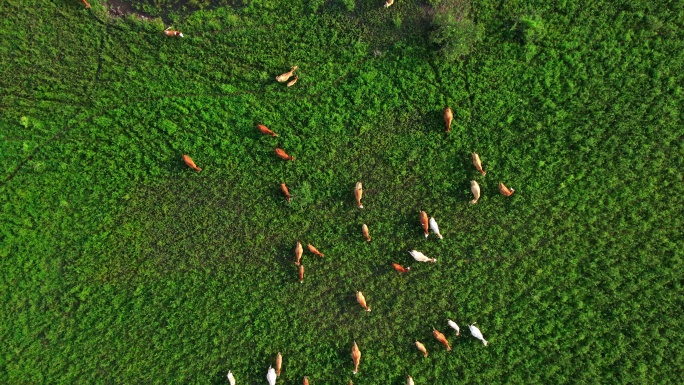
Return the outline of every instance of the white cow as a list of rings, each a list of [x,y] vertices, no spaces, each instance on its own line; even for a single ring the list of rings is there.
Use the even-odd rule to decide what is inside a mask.
[[[277,376],[276,373],[275,369],[273,369],[270,365],[266,377],[269,383],[269,385],[275,385]]]
[[[456,332],[457,333],[456,336],[459,336],[460,334],[460,329],[458,325],[453,321],[449,319],[447,319],[448,323],[449,326],[453,328]]]
[[[434,217],[431,217],[429,221],[429,225],[432,231],[437,235],[439,239],[443,239],[442,235],[440,233],[438,225]]]
[[[473,325],[469,325],[469,326],[472,336],[482,341],[485,346],[489,345],[488,344],[488,341],[485,340],[482,333],[481,332],[475,325],[475,323],[471,324]]]
[[[436,262],[436,258],[429,258],[422,253],[418,251],[414,250],[409,251],[409,252],[414,259],[419,262],[432,262],[432,263]]]

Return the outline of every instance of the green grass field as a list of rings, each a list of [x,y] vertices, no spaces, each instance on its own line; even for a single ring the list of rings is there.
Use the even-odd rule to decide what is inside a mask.
[[[419,384],[679,384],[684,380],[683,189],[684,149],[684,1],[514,1],[398,0],[387,9],[381,0],[206,1],[144,0],[132,6],[154,18],[111,17],[103,0],[93,0],[89,11],[77,0],[11,0],[0,5],[0,250],[0,383],[224,384],[231,369],[240,384],[266,384],[265,373],[279,351],[285,357],[279,384],[300,384],[304,375],[314,384],[405,384],[408,374]],[[447,59],[431,38],[437,30],[432,18],[451,9],[484,32],[469,54]],[[296,241],[314,244],[326,257],[304,253],[305,279],[300,285],[293,251]],[[422,209],[437,219],[445,239],[423,238],[418,215]],[[273,79],[297,64],[299,81],[289,88]],[[412,248],[438,259],[435,264],[415,263],[407,253]],[[355,340],[362,351],[360,372],[354,376],[350,351]],[[432,337],[433,326],[446,334],[454,350],[449,353]],[[352,188],[358,180],[364,183],[364,209],[357,209]],[[451,134],[445,132],[442,112],[447,104],[455,111]],[[475,321],[490,344],[486,347],[466,330]],[[470,205],[470,180],[480,183],[483,198]],[[181,156],[188,153],[203,170],[195,173],[182,163]],[[171,23],[187,37],[170,39],[161,32]],[[470,153],[480,153],[486,176],[473,169]],[[361,289],[373,311],[364,312],[354,298]],[[517,190],[509,199],[498,193],[499,181]],[[275,146],[297,158],[289,163],[275,156]],[[413,268],[406,276],[392,270],[392,261]],[[258,133],[257,122],[280,134],[275,138]],[[279,186],[286,182],[294,199],[287,205]],[[447,317],[461,325],[460,338],[446,326]],[[420,339],[430,352],[427,359],[413,345]],[[367,223],[373,240],[367,243],[360,232]]]

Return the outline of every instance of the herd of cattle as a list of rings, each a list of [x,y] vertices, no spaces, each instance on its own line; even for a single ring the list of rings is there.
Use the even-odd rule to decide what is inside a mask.
[[[420,220],[426,239],[430,229],[442,240],[437,221],[432,217],[428,218],[425,211],[420,211]],[[275,385],[277,378],[281,374],[282,362],[282,356],[280,351],[276,357],[275,368],[270,366],[267,372],[267,380],[270,385]],[[304,274],[304,267],[301,263],[303,248],[300,242],[296,242],[295,251],[296,264],[299,268],[299,281],[303,284]],[[294,74],[298,67],[293,65],[290,70],[276,77],[277,82],[288,82],[287,87],[294,85],[298,79],[296,75],[293,80],[289,80]],[[361,356],[361,352],[355,340],[351,354],[354,367],[353,374],[358,373]],[[410,254],[417,262],[436,262],[436,258],[429,258],[417,250],[410,250]],[[476,205],[480,197],[481,191],[477,181],[471,180],[471,189],[474,199],[469,202]],[[363,194],[363,186],[361,182],[357,182],[354,189],[355,197],[359,208],[363,208],[361,201]],[[447,132],[450,132],[450,128],[453,118],[453,111],[447,106],[444,111],[444,118]],[[433,336],[450,351],[451,347],[446,337],[439,331],[433,328]],[[469,328],[472,336],[481,340],[486,347],[488,343],[484,338],[480,330],[473,323]],[[479,155],[473,151],[472,156],[474,167],[484,176],[486,173],[483,169]],[[371,311],[362,292],[358,291],[356,295],[357,301],[364,310]],[[195,171],[202,171],[186,153],[182,159],[187,166]],[[275,154],[283,160],[292,161],[296,158],[287,154],[283,149],[275,148]],[[499,192],[508,197],[514,194],[514,189],[506,187],[503,183],[499,183]],[[169,28],[163,31],[166,36],[173,37],[184,37],[182,32]],[[275,137],[279,136],[262,124],[258,124],[257,128],[261,133]],[[286,183],[281,183],[281,189],[288,203],[292,200]],[[418,350],[423,353],[424,357],[428,357],[428,353],[424,344],[416,339],[415,344]],[[392,263],[393,268],[400,273],[406,273],[410,272],[410,267],[404,267],[396,263]],[[368,225],[362,224],[362,233],[367,241],[371,242]],[[453,320],[447,320],[449,326],[456,331],[456,336],[460,335],[460,328]],[[322,258],[324,254],[308,243],[308,250]],[[227,375],[230,385],[236,385],[234,376],[230,370]],[[410,374],[407,379],[407,385],[413,385],[414,382]],[[309,377],[303,377],[303,385],[309,385]],[[385,7],[391,6],[395,0],[386,0]],[[87,0],[79,0],[89,9],[90,5]],[[350,385],[354,384],[350,379]]]
[[[433,217],[428,218],[426,211],[420,211],[420,222],[426,239],[430,230],[440,239],[442,238],[437,222]],[[267,378],[269,385],[275,385],[277,379],[280,374],[282,365],[282,354],[278,353],[274,368],[270,366],[267,373]],[[304,267],[301,261],[303,250],[302,244],[298,241],[295,247],[295,264],[298,268],[300,284],[304,279]],[[353,374],[358,373],[361,356],[361,352],[355,340],[351,354],[354,366]],[[358,208],[363,209],[362,199],[363,195],[363,186],[362,182],[357,182],[353,190]],[[410,250],[409,254],[418,262],[436,262],[436,258],[429,258],[421,252],[416,250]],[[470,204],[476,204],[481,196],[480,187],[476,180],[471,180],[471,189],[474,199],[470,200]],[[442,343],[449,352],[451,348],[445,335],[433,327],[433,335],[437,341]],[[474,322],[469,328],[472,336],[482,341],[486,347],[488,343],[479,329]],[[474,167],[483,176],[487,174],[483,169],[481,159],[474,151],[471,155]],[[450,132],[450,128],[453,118],[453,112],[447,106],[443,114],[447,132]],[[367,304],[365,296],[361,291],[357,291],[356,296],[357,301],[364,310],[370,312],[371,308]],[[278,157],[286,161],[294,161],[295,157],[288,154],[282,148],[275,148],[275,152]],[[278,134],[261,124],[257,124],[257,129],[263,134],[277,138]],[[183,162],[192,169],[199,172],[201,170],[188,155],[183,155]],[[499,190],[502,195],[509,197],[516,191],[499,182]],[[294,65],[290,71],[276,77],[277,82],[287,81],[298,67]],[[287,202],[291,203],[291,197],[288,187],[284,182],[280,186]],[[410,272],[410,267],[404,267],[397,263],[392,263],[393,268],[400,273],[406,273]],[[371,242],[369,229],[366,224],[362,224],[361,230],[366,241]],[[416,340],[415,345],[419,351],[423,353],[424,357],[429,356],[424,344]],[[321,258],[325,255],[312,245],[307,244],[309,251]],[[460,335],[460,328],[453,320],[447,320],[448,325],[456,331],[456,336]],[[230,370],[227,375],[230,385],[236,385],[234,376]],[[412,377],[408,376],[407,385],[414,385]],[[309,377],[304,377],[303,384],[309,385]],[[354,383],[350,379],[350,384]]]

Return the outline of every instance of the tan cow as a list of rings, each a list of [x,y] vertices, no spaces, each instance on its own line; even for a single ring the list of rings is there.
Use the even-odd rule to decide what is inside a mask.
[[[367,306],[365,298],[362,292],[360,291],[359,290],[356,294],[357,302],[368,312],[372,311],[371,310],[369,306]]]
[[[298,67],[297,66],[293,66],[290,71],[282,74],[276,77],[276,80],[281,83],[286,81],[291,77],[293,76],[295,69],[296,71]]]
[[[479,185],[475,180],[471,181],[471,191],[474,196],[474,199],[469,202],[472,204],[476,204],[478,201],[480,197],[480,187]]]
[[[451,131],[450,127],[453,119],[453,114],[452,110],[448,107],[446,107],[444,111],[444,119],[446,127],[446,132],[450,132]]]
[[[426,358],[428,357],[428,353],[424,345],[420,341],[416,340],[415,343],[415,344],[419,351],[423,353],[425,359]]]
[[[507,197],[509,197],[514,194],[515,190],[513,188],[509,188],[506,186],[501,182],[500,182],[498,186],[499,190],[501,194]]]
[[[361,353],[356,342],[354,340],[354,344],[352,348],[352,352],[351,355],[353,360],[354,366],[353,374],[356,374],[358,371],[358,367],[360,362],[361,354]]]

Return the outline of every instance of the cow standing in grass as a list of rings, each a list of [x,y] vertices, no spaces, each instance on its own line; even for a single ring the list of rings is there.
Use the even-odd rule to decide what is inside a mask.
[[[359,348],[355,341],[354,340],[354,344],[352,348],[352,352],[351,355],[353,360],[354,366],[353,374],[355,374],[358,372],[359,362],[360,364],[361,353]]]
[[[501,181],[498,186],[499,190],[501,194],[507,197],[510,197],[516,191],[512,188],[507,188],[509,187],[505,186]]]
[[[181,32],[176,30],[172,30],[171,27],[168,27],[168,28],[164,30],[164,34],[169,37],[184,37],[184,36]]]
[[[280,376],[281,372],[282,364],[282,360],[283,358],[281,353],[279,351],[276,358],[276,366],[275,368],[276,376]]]
[[[471,181],[471,191],[474,197],[475,198],[469,202],[472,204],[476,204],[478,201],[480,197],[480,187],[479,185],[475,180]]]
[[[298,67],[297,66],[293,66],[290,71],[282,74],[276,77],[276,81],[281,82],[281,83],[286,81],[292,77],[294,73],[295,69],[296,71]]]
[[[367,242],[370,242],[371,240],[371,238],[369,234],[369,230],[366,224],[363,224],[362,227],[362,232]]]
[[[488,341],[485,340],[482,333],[475,325],[475,323],[471,324],[473,325],[469,325],[469,328],[471,332],[472,336],[482,341],[484,345],[485,346],[489,345],[488,344]]]
[[[426,347],[420,341],[416,340],[415,343],[415,344],[419,351],[423,353],[424,358],[426,358],[428,357],[428,353]]]
[[[476,153],[474,152],[470,155],[472,155],[473,163],[476,169],[480,172],[482,176],[485,176],[486,175],[486,171],[483,170],[482,164],[479,155]]]
[[[424,211],[420,211],[420,219],[421,225],[424,231],[425,238],[428,238],[429,230],[428,217],[426,212]]]
[[[363,208],[361,201],[363,194],[363,187],[361,182],[357,182],[355,186],[354,192],[358,207],[359,208]]]
[[[300,242],[299,241],[296,243],[295,252],[295,256],[296,258],[295,265],[300,266],[303,252],[303,248]]]
[[[202,171],[202,169],[195,165],[194,161],[187,155],[183,155],[183,160],[186,165],[192,169],[198,172]]]
[[[362,292],[360,291],[358,291],[356,295],[357,301],[367,312],[370,312],[371,310],[369,306],[368,307],[364,296]]]
[[[446,107],[443,115],[445,123],[446,128],[446,132],[450,132],[451,130],[450,126],[451,126],[453,118],[453,114],[452,110],[448,107]]]

